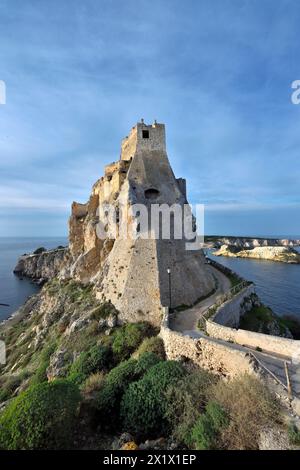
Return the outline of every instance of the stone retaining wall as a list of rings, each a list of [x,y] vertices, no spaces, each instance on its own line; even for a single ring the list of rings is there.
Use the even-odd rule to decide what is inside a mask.
[[[206,330],[210,337],[217,338],[253,348],[260,348],[264,351],[290,357],[292,357],[300,353],[300,341],[286,338],[238,329],[234,329],[217,323],[210,319],[206,321]]]
[[[240,318],[246,310],[249,310],[251,308],[251,304],[250,304],[248,309],[242,309],[243,305],[245,301],[250,295],[255,293],[255,288],[253,284],[252,284],[242,290],[238,293],[230,300],[221,305],[218,309],[214,315],[212,319],[215,323],[226,326],[234,327],[238,327],[240,322]]]
[[[217,342],[216,340],[207,337],[194,338],[169,329],[169,321],[168,310],[166,307],[163,321],[161,327],[160,336],[164,342],[167,358],[172,360],[182,357],[192,360],[197,365],[221,376],[231,378],[244,373],[255,373],[255,363],[249,354],[239,349],[233,345],[228,346]]]
[[[216,312],[211,318],[206,320],[206,331],[209,336],[256,349],[259,348],[269,353],[273,353],[289,357],[300,354],[300,341],[271,335],[233,328],[238,327],[240,317],[247,309],[244,304],[246,299],[255,292],[253,284],[245,288],[232,299],[226,302],[219,307]]]

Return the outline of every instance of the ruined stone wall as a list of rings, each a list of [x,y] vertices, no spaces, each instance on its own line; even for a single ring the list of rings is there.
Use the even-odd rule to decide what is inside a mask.
[[[255,364],[251,356],[233,345],[228,346],[224,344],[219,343],[213,339],[206,337],[196,338],[192,338],[188,336],[172,330],[169,328],[168,309],[165,309],[164,319],[161,326],[160,337],[163,339],[167,357],[170,361],[182,357],[189,359],[201,367],[214,373],[228,378],[232,378],[244,373],[255,374]]]

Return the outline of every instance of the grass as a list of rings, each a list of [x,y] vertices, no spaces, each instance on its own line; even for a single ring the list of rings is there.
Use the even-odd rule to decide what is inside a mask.
[[[245,313],[241,318],[239,327],[242,329],[255,332],[259,331],[263,333],[268,333],[267,325],[274,320],[274,316],[272,310],[268,307],[261,305],[262,306],[253,307],[250,311]]]

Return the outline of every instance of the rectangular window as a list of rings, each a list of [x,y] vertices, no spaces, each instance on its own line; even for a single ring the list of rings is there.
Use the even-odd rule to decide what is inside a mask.
[[[145,139],[149,139],[149,130],[142,130],[142,137]]]

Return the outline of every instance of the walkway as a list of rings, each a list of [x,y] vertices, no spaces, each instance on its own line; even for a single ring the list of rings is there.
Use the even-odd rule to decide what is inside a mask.
[[[225,293],[229,291],[231,287],[231,282],[225,275],[210,265],[213,274],[218,280],[218,287],[216,292],[210,297],[200,302],[193,307],[170,315],[170,328],[183,334],[193,338],[205,338],[213,342],[226,345],[226,346],[236,350],[244,351],[252,355],[261,369],[269,374],[287,390],[288,388],[288,382],[286,370],[286,366],[293,396],[300,398],[300,366],[292,362],[292,358],[285,357],[272,353],[265,352],[260,352],[252,348],[228,342],[223,340],[206,336],[203,332],[199,330],[197,326],[199,320],[203,314],[210,306],[214,305],[219,298]]]
[[[216,292],[211,296],[204,300],[199,302],[195,306],[179,312],[176,312],[172,318],[170,328],[183,333],[188,330],[193,330],[198,331],[197,329],[198,321],[202,315],[210,306],[214,305],[219,298],[224,294],[229,291],[231,287],[231,283],[229,279],[222,273],[212,266],[208,266],[215,278],[217,279],[218,285]]]

